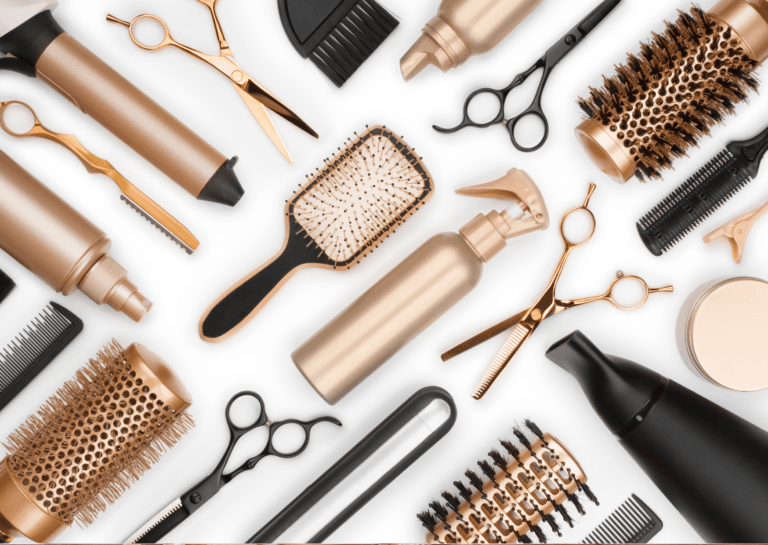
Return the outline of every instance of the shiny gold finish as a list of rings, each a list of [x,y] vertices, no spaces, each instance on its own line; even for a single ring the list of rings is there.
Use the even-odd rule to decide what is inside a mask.
[[[742,215],[725,225],[715,230],[704,237],[704,242],[708,244],[713,242],[721,238],[725,238],[729,243],[732,249],[733,256],[735,263],[741,263],[747,239],[753,227],[768,211],[768,202],[757,209]]]
[[[719,387],[735,391],[750,392],[768,389],[768,367],[765,362],[768,351],[768,338],[765,333],[768,328],[768,283],[758,278],[740,277],[710,281],[693,292],[682,308],[677,323],[677,340],[680,353],[684,361],[695,373]]]
[[[514,219],[506,212],[478,216],[461,230],[461,234],[444,233],[431,238],[292,354],[292,358],[297,367],[326,402],[335,404],[470,292],[480,280],[484,263],[506,245],[505,240],[538,229],[545,229],[550,221],[542,196],[531,179],[524,172],[513,169],[504,178],[491,183],[460,190],[459,194],[516,200],[526,212],[525,218]]]
[[[758,83],[753,74],[756,67],[768,57],[768,3],[764,0],[722,0],[706,14],[695,7],[690,14],[682,14],[674,24],[667,22],[667,30],[647,44],[643,44],[640,54],[630,55],[627,64],[617,67],[616,75],[605,79],[602,88],[592,90],[589,98],[579,101],[588,118],[575,129],[577,138],[594,164],[613,180],[623,184],[636,175],[641,180],[658,178],[716,125],[733,112],[735,104],[743,102]],[[699,57],[703,44],[706,48],[706,59]]]
[[[0,532],[11,538],[26,537],[38,542],[49,542],[74,522],[84,525],[89,524],[124,492],[195,424],[186,411],[193,401],[180,379],[162,359],[141,345],[133,344],[124,350],[114,341],[108,345],[42,406],[36,415],[31,417],[7,439],[9,454],[0,464]]]
[[[235,60],[224,36],[215,8],[217,0],[197,0],[208,8],[212,17],[220,48],[219,56],[208,55],[175,41],[171,36],[167,24],[159,17],[149,14],[139,15],[130,22],[121,20],[111,15],[107,15],[107,21],[128,27],[130,37],[134,44],[147,51],[156,51],[166,47],[174,47],[206,63],[231,80],[238,93],[267,135],[289,163],[293,160],[270,118],[266,108],[271,110],[305,132],[316,138],[319,136],[297,115],[242,69]],[[134,26],[143,19],[155,21],[161,25],[164,31],[164,39],[158,44],[148,45],[137,39],[134,33]]]
[[[436,16],[425,25],[422,35],[400,61],[402,75],[407,82],[431,64],[445,72],[462,64],[472,56],[486,53],[492,49],[527,17],[544,0],[443,0]]]
[[[499,468],[493,480],[488,479],[483,486],[482,491],[476,490],[469,499],[458,506],[458,513],[450,511],[445,522],[440,521],[425,538],[424,543],[518,543],[518,537],[531,532],[532,527],[544,523],[542,515],[551,515],[557,507],[567,501],[567,495],[574,495],[587,483],[587,476],[575,458],[556,438],[547,433],[531,444],[531,449],[523,449],[518,457],[519,461],[513,458],[503,468]]]
[[[66,135],[53,132],[42,125],[34,111],[28,104],[17,101],[0,102],[0,127],[9,134],[18,137],[36,137],[48,140],[61,145],[76,155],[89,173],[106,175],[116,183],[124,196],[123,200],[135,209],[190,254],[199,246],[198,240],[179,222],[121,175],[109,162],[94,155],[86,149],[74,135]],[[18,105],[27,109],[33,116],[34,124],[27,132],[20,133],[13,130],[7,125],[6,117],[8,106]]]
[[[564,252],[547,287],[542,295],[531,308],[461,344],[443,355],[443,362],[491,338],[512,326],[512,331],[484,374],[473,395],[474,400],[481,400],[501,373],[542,322],[546,319],[568,309],[600,301],[608,302],[620,310],[629,311],[636,310],[644,305],[652,294],[674,291],[672,286],[652,290],[644,280],[636,276],[626,276],[621,272],[617,273],[617,278],[605,293],[597,296],[573,300],[561,300],[556,298],[557,285],[570,255],[573,250],[586,244],[594,235],[596,224],[595,217],[587,207],[596,188],[595,184],[590,184],[587,196],[583,204],[566,212],[560,224],[560,233],[565,246]],[[643,295],[633,305],[624,305],[614,295],[617,285],[627,281],[637,282],[643,289]],[[586,215],[590,222],[590,230],[584,237],[571,240],[566,232],[566,224],[570,216],[581,213]]]
[[[201,138],[69,35],[63,33],[48,46],[36,64],[39,78],[46,82],[70,100],[85,113],[92,117],[196,198],[227,159],[205,142]]]
[[[0,247],[41,279],[58,293],[69,296],[78,288],[99,304],[105,303],[138,322],[153,306],[126,277],[125,270],[106,256],[112,244],[107,235],[6,155],[0,151],[0,242]]]

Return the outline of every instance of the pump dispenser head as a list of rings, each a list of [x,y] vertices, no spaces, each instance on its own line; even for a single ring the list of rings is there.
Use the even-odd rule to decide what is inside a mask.
[[[526,172],[513,168],[504,177],[489,183],[464,188],[457,191],[459,195],[513,200],[517,203],[500,212],[493,211],[486,215],[480,214],[459,230],[461,234],[485,263],[506,247],[506,240],[537,231],[547,229],[550,223],[549,216],[543,196],[535,183]]]

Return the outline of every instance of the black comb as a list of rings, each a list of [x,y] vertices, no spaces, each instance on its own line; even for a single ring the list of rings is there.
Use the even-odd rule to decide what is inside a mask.
[[[10,293],[15,287],[15,284],[10,277],[9,277],[0,269],[0,302],[2,302]]]
[[[51,362],[83,329],[83,322],[68,310],[52,302],[0,353],[0,411]]]
[[[285,32],[296,50],[305,58],[309,58],[337,87],[341,87],[381,44],[398,25],[399,21],[374,0],[278,0],[278,6],[281,19]]]
[[[627,544],[632,543],[647,543],[662,530],[663,524],[660,518],[641,500],[634,494],[618,508],[599,526],[581,542],[586,544],[621,543]]]
[[[762,158],[768,150],[768,128],[750,140],[732,142],[719,154],[660,203],[637,223],[638,231],[642,240],[651,253],[659,257],[681,240],[747,184],[757,176]]]

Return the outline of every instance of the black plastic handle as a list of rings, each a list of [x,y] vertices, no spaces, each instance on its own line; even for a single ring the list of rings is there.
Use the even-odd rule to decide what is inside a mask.
[[[757,176],[761,162],[768,149],[768,127],[758,135],[748,140],[732,142],[726,147],[730,152],[744,163],[744,167],[753,179]]]
[[[36,77],[36,71],[35,67],[19,59],[11,57],[0,58],[0,70],[6,70],[15,72],[32,78]]]

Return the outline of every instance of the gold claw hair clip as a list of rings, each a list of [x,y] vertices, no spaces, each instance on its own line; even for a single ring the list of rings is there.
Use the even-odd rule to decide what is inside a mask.
[[[215,9],[217,0],[197,0],[209,9],[212,17],[220,48],[219,56],[206,54],[175,41],[171,36],[167,24],[159,17],[149,14],[141,14],[128,23],[111,15],[107,15],[107,21],[127,26],[130,37],[134,44],[147,51],[156,51],[168,46],[175,47],[209,65],[231,80],[236,90],[258,122],[274,144],[288,161],[293,161],[276,128],[270,119],[267,109],[271,110],[311,136],[318,138],[318,134],[297,115],[241,68],[235,60],[232,52],[225,38]],[[138,39],[134,32],[136,24],[141,21],[154,21],[160,24],[164,32],[164,38],[156,44],[147,44]]]
[[[734,220],[710,233],[704,237],[704,243],[709,244],[721,238],[725,238],[730,244],[732,249],[734,261],[741,264],[747,239],[752,229],[761,218],[768,213],[768,202],[757,209],[740,216]]]
[[[7,133],[16,137],[35,137],[45,139],[56,143],[64,147],[76,155],[90,174],[103,174],[112,179],[122,192],[121,199],[132,208],[160,230],[189,254],[198,248],[199,242],[188,229],[156,203],[127,180],[107,161],[96,156],[86,149],[74,135],[62,134],[51,131],[42,124],[33,110],[28,104],[17,101],[0,102],[0,127]],[[10,106],[26,108],[31,115],[32,121],[32,126],[15,126],[16,130],[10,126],[10,122],[6,117]]]
[[[651,289],[643,279],[636,276],[626,276],[621,272],[617,273],[617,278],[604,294],[596,296],[573,300],[561,300],[556,297],[557,285],[568,258],[573,250],[586,244],[593,237],[596,227],[596,221],[588,206],[596,187],[591,183],[584,204],[570,210],[564,215],[560,225],[560,230],[565,249],[552,278],[543,294],[532,307],[502,322],[443,354],[442,359],[446,361],[500,334],[511,327],[513,328],[507,339],[484,374],[473,395],[474,399],[479,400],[485,395],[504,369],[543,321],[565,310],[599,301],[607,301],[620,310],[631,311],[642,307],[652,294],[673,291],[673,286]],[[632,281],[640,285],[642,289],[640,297],[631,304],[621,303],[615,296],[617,286],[626,281]],[[566,222],[577,214],[584,214],[590,220],[590,227],[587,233],[582,237],[569,238],[566,232]]]

